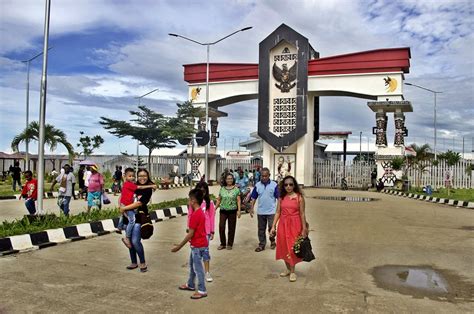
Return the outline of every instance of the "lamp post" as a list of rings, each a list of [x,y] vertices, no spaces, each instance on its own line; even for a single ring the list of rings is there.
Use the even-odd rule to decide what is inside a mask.
[[[225,39],[234,35],[234,34],[248,30],[249,30],[253,27],[245,27],[221,38],[213,42],[203,43],[181,35],[172,33],[167,34],[170,36],[177,37],[193,42],[202,46],[206,46],[207,50],[206,73],[206,98],[205,109],[206,113],[205,120],[205,131],[208,132],[209,107],[209,66],[210,46],[216,44]],[[208,147],[209,143],[205,145],[205,167],[204,174],[207,181],[208,179]]]
[[[437,158],[437,123],[436,125],[437,117],[437,94],[443,93],[441,92],[432,90],[418,85],[406,82],[404,84],[409,86],[413,86],[419,88],[433,93],[434,95],[434,147],[435,161]]]
[[[47,84],[47,68],[48,54],[49,32],[50,12],[50,8],[51,0],[46,0],[45,9],[44,38],[42,75],[41,86],[40,108],[39,121],[38,156],[38,203],[38,212],[43,214],[44,181],[44,153],[45,131],[46,100]]]
[[[141,99],[146,96],[154,92],[159,91],[159,89],[155,89],[153,90],[148,92],[140,96],[134,98],[137,99],[138,99],[139,104],[138,104],[140,107],[141,103]],[[139,167],[139,141],[137,138],[137,144],[136,153],[137,151],[136,163],[137,171]],[[150,163],[150,160],[148,160],[148,163]]]
[[[41,52],[29,59],[28,59],[21,62],[26,63],[27,67],[27,71],[26,90],[26,128],[28,128],[29,122],[29,91],[30,65],[31,61],[32,61],[43,54],[43,52]],[[29,170],[30,169],[29,156],[29,141],[27,138],[25,141],[25,161],[26,165],[25,170]],[[54,47],[51,47],[47,49],[50,50]]]

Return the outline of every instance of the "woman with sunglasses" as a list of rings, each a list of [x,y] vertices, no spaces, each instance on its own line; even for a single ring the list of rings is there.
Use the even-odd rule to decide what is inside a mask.
[[[272,235],[276,235],[276,260],[282,259],[285,263],[287,269],[279,275],[285,277],[289,276],[289,281],[292,282],[296,281],[297,277],[295,273],[295,265],[303,260],[295,256],[293,249],[293,245],[299,236],[307,237],[308,231],[305,213],[305,202],[301,191],[294,177],[290,176],[286,176],[280,183],[280,194],[277,205],[277,208],[272,228],[270,232]]]
[[[235,185],[235,179],[232,173],[230,173],[225,176],[225,186],[221,187],[215,208],[220,208],[219,231],[221,245],[218,248],[218,250],[226,249],[231,251],[233,245],[235,233],[237,218],[240,218],[241,214],[241,203],[240,190]],[[228,238],[226,244],[226,237],[225,228],[227,219],[229,221],[228,226]]]

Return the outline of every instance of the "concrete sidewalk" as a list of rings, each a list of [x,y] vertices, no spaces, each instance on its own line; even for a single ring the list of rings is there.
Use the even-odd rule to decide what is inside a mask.
[[[471,253],[474,247],[471,229],[474,225],[472,210],[457,208],[393,197],[388,195],[364,192],[306,189],[307,213],[311,231],[310,236],[317,259],[310,263],[297,264],[298,281],[292,284],[277,274],[284,269],[283,263],[275,260],[275,251],[267,249],[259,253],[253,252],[257,242],[257,221],[246,214],[237,223],[236,242],[232,251],[216,251],[219,236],[211,243],[211,271],[215,281],[207,284],[209,295],[206,299],[196,301],[189,299],[190,293],[177,290],[178,285],[186,281],[188,272],[189,246],[177,253],[170,253],[172,246],[184,237],[186,218],[177,218],[158,224],[153,237],[144,243],[149,272],[128,271],[124,268],[129,262],[128,251],[120,241],[120,236],[115,234],[53,247],[43,250],[0,258],[0,312],[106,312],[237,313],[291,312],[296,313],[361,312],[465,313],[472,310],[472,290],[474,257]],[[471,300],[460,298],[451,302],[414,297],[378,287],[370,274],[371,268],[383,265],[432,265],[462,277],[471,286]],[[342,196],[378,197],[379,201],[354,203],[316,199],[312,196]],[[447,280],[454,288],[459,283]],[[133,301],[126,301],[130,295]]]

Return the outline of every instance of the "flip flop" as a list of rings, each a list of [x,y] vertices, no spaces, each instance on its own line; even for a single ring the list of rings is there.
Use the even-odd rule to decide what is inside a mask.
[[[259,248],[258,246],[255,250],[255,252],[260,252],[264,250],[264,248],[263,248],[259,246]]]
[[[184,284],[180,286],[177,288],[180,290],[192,291],[195,291],[195,289],[191,288],[186,284]]]
[[[140,268],[140,272],[144,273],[148,271],[147,266],[146,266],[142,268]]]
[[[194,299],[201,299],[207,297],[207,292],[206,294],[202,294],[198,292],[194,294],[189,298]]]
[[[132,266],[133,265],[130,265],[126,266],[126,269],[131,270],[138,268],[138,265]]]

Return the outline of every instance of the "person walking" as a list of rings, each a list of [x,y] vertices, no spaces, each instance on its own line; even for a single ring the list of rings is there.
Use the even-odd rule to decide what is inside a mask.
[[[70,207],[69,209],[71,199],[73,195],[73,185],[75,182],[75,177],[71,170],[70,165],[66,164],[63,167],[64,172],[61,172],[56,179],[52,184],[50,190],[52,192],[57,182],[60,186],[58,192],[58,199],[57,203],[60,208],[63,212],[65,216],[69,216]]]
[[[19,162],[15,160],[13,168],[12,166],[10,166],[9,171],[12,176],[12,188],[16,193],[16,188],[17,184],[20,189],[22,188],[21,183],[21,169],[19,166]]]
[[[28,170],[24,172],[24,174],[26,182],[24,187],[20,196],[20,200],[22,197],[25,201],[25,206],[28,211],[30,215],[36,215],[36,207],[35,203],[37,199],[37,188],[38,184],[36,179],[33,178],[33,173],[29,170]]]
[[[113,176],[114,182],[114,188],[113,190],[115,196],[116,194],[121,192],[123,179],[122,168],[121,166],[116,166],[116,171],[115,171]]]
[[[85,165],[80,165],[79,167],[78,174],[79,192],[79,198],[82,199],[83,199],[85,190],[85,182],[84,178],[85,170]]]
[[[264,250],[266,245],[266,230],[270,231],[271,227],[273,224],[274,217],[276,210],[276,205],[279,193],[277,183],[270,179],[270,170],[266,167],[261,170],[261,180],[255,184],[254,188],[251,195],[251,207],[249,213],[253,219],[255,202],[258,198],[257,218],[258,220],[258,235],[259,243],[254,252],[260,252]],[[275,249],[276,245],[274,235],[270,234],[269,238],[271,245],[270,244],[271,249]]]
[[[308,227],[305,214],[305,203],[304,198],[295,178],[291,176],[286,176],[281,182],[279,187],[280,195],[275,216],[270,233],[276,236],[276,260],[283,260],[287,269],[279,275],[285,277],[289,276],[289,281],[294,282],[297,278],[295,271],[295,265],[303,260],[297,257],[293,250],[293,246],[299,236],[306,238],[308,235]]]
[[[90,212],[91,208],[94,206],[100,210],[102,205],[102,195],[104,188],[104,180],[103,175],[98,172],[98,166],[93,164],[90,168],[91,174],[88,181],[88,193],[87,197],[88,207],[88,212]]]
[[[148,272],[148,267],[146,263],[144,249],[141,240],[141,231],[142,219],[147,216],[149,212],[147,205],[151,199],[153,191],[151,187],[149,188],[136,190],[137,201],[127,206],[120,207],[121,211],[137,210],[137,214],[134,226],[132,230],[131,239],[132,246],[129,249],[131,264],[126,267],[129,270],[139,268],[140,272]],[[148,171],[145,169],[138,169],[137,176],[137,185],[154,185],[150,178]],[[139,259],[140,264],[137,263]]]
[[[219,194],[216,205],[216,208],[220,208],[219,226],[220,244],[217,250],[227,249],[232,251],[234,241],[237,218],[240,218],[241,214],[241,203],[240,190],[235,185],[235,180],[233,174],[229,173],[225,178],[226,186],[220,188]],[[225,229],[227,220],[229,221],[228,226],[228,237],[226,243],[226,236]]]

